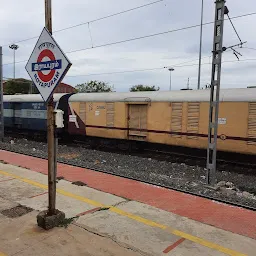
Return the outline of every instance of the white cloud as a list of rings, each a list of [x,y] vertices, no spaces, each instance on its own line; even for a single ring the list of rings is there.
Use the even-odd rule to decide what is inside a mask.
[[[74,53],[68,55],[73,64],[67,75],[84,75],[88,74],[152,68],[170,66],[195,59],[195,61],[187,64],[197,64],[199,41],[199,28],[191,29],[130,42],[99,48],[91,49]],[[130,12],[89,24],[94,46],[174,29],[200,23],[200,0],[164,0],[163,2]],[[31,0],[19,1],[3,1],[0,12],[0,39],[2,45],[39,35],[44,25],[44,0]],[[121,0],[73,0],[53,0],[53,30],[60,29],[144,4],[154,1],[152,0],[136,0],[131,1]],[[151,71],[95,76],[87,76],[67,77],[63,80],[73,85],[92,79],[103,80],[114,85],[117,91],[127,91],[129,86],[139,83],[156,85],[166,90],[169,86],[169,71],[164,69]],[[255,84],[255,72],[253,67],[256,62],[240,62],[223,63],[222,87],[244,87]],[[64,51],[69,51],[91,47],[91,41],[87,24],[71,29],[53,34],[55,38]],[[186,87],[187,79],[189,76],[191,88],[196,88],[198,67],[194,66],[176,67],[173,73],[173,89],[180,89]],[[256,48],[256,36],[253,25],[256,21],[256,15],[233,20],[233,21],[243,41],[248,41],[247,46]],[[247,0],[245,5],[238,0],[227,0],[226,3],[230,11],[230,17],[256,11],[254,0]],[[27,60],[35,44],[36,39],[18,43],[19,47],[16,53],[16,61]],[[203,41],[203,56],[211,55],[213,31],[213,25],[206,25],[203,30],[204,34]],[[239,42],[229,22],[225,21],[224,45],[229,46]],[[205,7],[204,18],[205,22],[212,21],[214,14],[214,0],[205,0]],[[202,85],[210,82],[211,65],[202,65]],[[24,68],[25,62],[16,64],[16,77],[28,77]],[[4,49],[4,63],[9,63],[13,61],[12,52],[7,45]],[[256,51],[238,49],[243,55],[242,59],[256,58]],[[13,65],[4,65],[4,77],[12,77]],[[223,60],[236,60],[235,56],[225,51]],[[202,63],[208,63],[210,59],[204,58]]]

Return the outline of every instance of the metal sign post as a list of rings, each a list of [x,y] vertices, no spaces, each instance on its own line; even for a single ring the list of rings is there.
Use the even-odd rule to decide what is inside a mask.
[[[3,142],[4,136],[4,120],[3,103],[3,74],[2,57],[2,48],[0,45],[0,138]]]
[[[55,164],[55,150],[56,150],[54,142],[55,127],[54,126],[54,105],[53,96],[51,96],[47,104],[47,132],[48,154],[48,195],[49,201],[48,214],[50,215],[54,215],[55,213],[56,201],[56,172],[58,172],[54,169],[58,167]],[[51,0],[45,0],[45,26],[48,30],[51,35],[52,33],[52,21],[51,4]]]
[[[216,0],[215,5],[216,3],[215,18],[214,30],[213,49],[212,66],[211,85],[210,95],[209,116],[208,141],[207,158],[207,172],[206,176],[208,184],[214,185],[216,182],[216,163],[217,145],[218,125],[219,103],[220,82],[221,74],[221,66],[222,56],[223,48],[222,50],[223,38],[224,17],[225,11],[225,0]]]
[[[51,220],[47,225],[47,217],[56,215],[60,213],[55,207],[56,205],[56,177],[57,169],[56,158],[57,144],[55,144],[55,122],[54,105],[53,92],[67,72],[72,64],[68,59],[52,36],[51,0],[45,0],[45,26],[26,65],[26,69],[32,80],[45,102],[47,102],[47,131],[48,153],[48,186],[49,206],[46,216],[44,212],[37,218],[38,224],[43,227],[47,229],[48,225],[53,225]],[[45,222],[41,225],[39,223],[39,222]],[[57,221],[59,218],[55,217]]]

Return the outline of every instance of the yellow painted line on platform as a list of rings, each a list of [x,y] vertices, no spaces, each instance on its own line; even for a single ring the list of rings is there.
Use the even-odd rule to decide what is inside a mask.
[[[90,199],[77,195],[71,193],[60,189],[57,189],[57,191],[58,193],[74,199],[81,201],[94,206],[104,208],[102,207],[106,207],[106,205],[100,203]]]
[[[167,226],[160,224],[150,220],[144,218],[137,215],[132,214],[115,207],[110,206],[109,210],[112,212],[116,213],[123,216],[127,217],[136,221],[152,227],[156,227],[164,230],[167,229]]]
[[[196,243],[212,249],[219,251],[228,255],[235,256],[246,256],[246,255],[228,248],[226,248],[217,244],[208,241],[192,235],[186,233],[178,230],[173,229],[169,227],[155,222],[136,215],[127,212],[115,207],[110,207],[110,209],[109,210],[123,216],[125,216],[136,221],[144,224],[150,226],[159,228],[177,236],[181,237]]]
[[[100,203],[89,199],[81,196],[76,195],[60,189],[55,190],[60,194],[64,195],[68,197],[70,197],[77,200],[82,201],[86,203],[90,204],[94,206],[101,207],[106,207],[106,206]],[[48,189],[48,186],[34,181],[29,179],[23,178],[19,176],[7,172],[1,171],[0,170],[0,174],[7,176],[9,176],[34,186],[39,187],[43,189]]]
[[[29,179],[23,178],[19,176],[6,172],[2,171],[0,171],[0,174],[7,176],[12,177],[16,179],[24,182],[34,186],[39,187],[43,189],[48,189],[48,186],[34,181]]]
[[[84,202],[97,207],[105,207],[109,208],[109,211],[113,212],[122,216],[128,217],[128,218],[144,224],[148,226],[155,227],[166,231],[172,234],[186,239],[201,245],[209,248],[214,249],[227,255],[234,256],[245,256],[247,255],[222,246],[203,239],[186,233],[178,230],[173,229],[167,226],[139,216],[122,210],[118,208],[112,206],[108,206],[100,203],[96,201],[68,192],[61,189],[57,189],[58,193],[77,200]],[[23,178],[19,176],[6,172],[0,170],[0,174],[11,177],[37,187],[43,188],[44,189],[48,189],[48,186],[34,181],[29,179]],[[0,256],[7,256],[3,255],[0,252]]]
[[[224,253],[228,255],[235,256],[246,256],[246,254],[241,253],[228,248],[226,248],[217,244],[210,242],[201,238],[188,234],[178,230],[173,230],[171,233],[177,236],[179,236],[196,243],[209,248],[214,249],[223,253]]]
[[[0,251],[0,256],[7,256],[7,255],[1,252]]]

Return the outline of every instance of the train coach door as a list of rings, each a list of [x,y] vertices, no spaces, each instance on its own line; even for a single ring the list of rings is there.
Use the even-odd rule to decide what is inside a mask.
[[[147,111],[148,105],[146,104],[129,104],[128,126],[129,130],[128,131],[128,135],[129,139],[139,140],[143,140],[146,139],[147,135]]]
[[[21,114],[21,103],[13,103],[13,123],[14,127],[20,127],[22,123]]]

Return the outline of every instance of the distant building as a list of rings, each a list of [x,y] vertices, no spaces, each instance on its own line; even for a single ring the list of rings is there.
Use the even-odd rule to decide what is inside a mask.
[[[75,93],[78,91],[75,88],[70,85],[69,85],[65,83],[61,83],[55,88],[54,93]]]
[[[256,88],[256,86],[247,86],[247,88]]]

